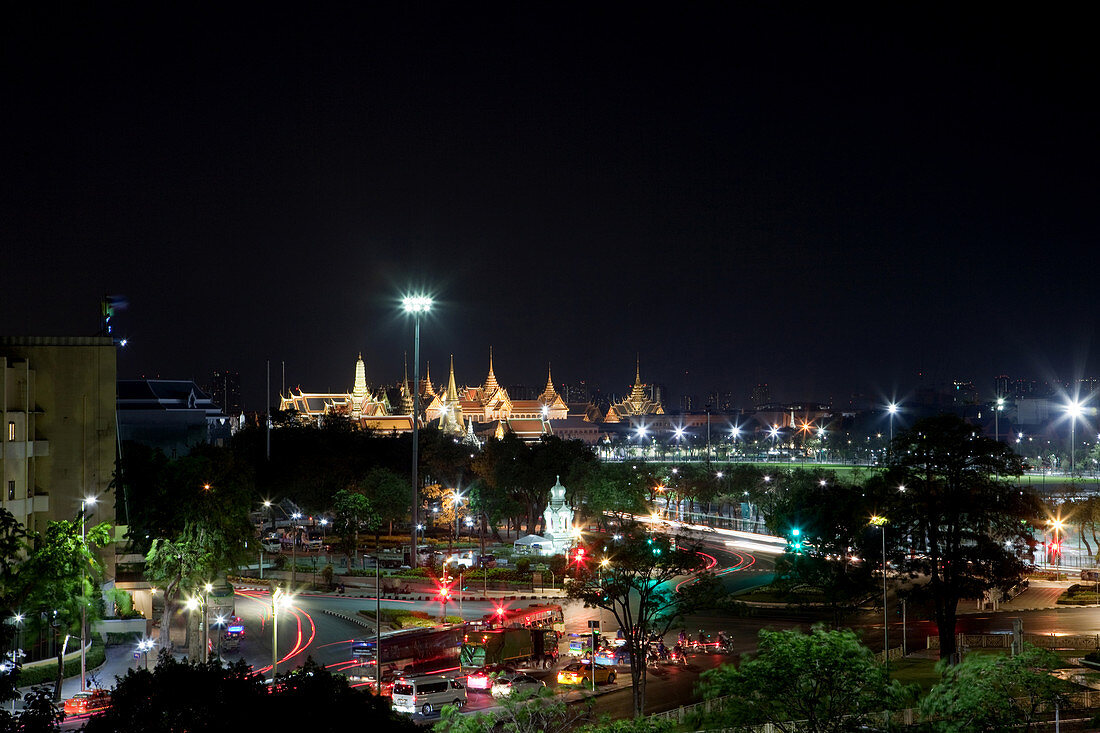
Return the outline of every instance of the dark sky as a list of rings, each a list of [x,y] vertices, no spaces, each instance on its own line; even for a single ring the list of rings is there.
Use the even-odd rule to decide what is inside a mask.
[[[1,24],[4,192],[0,204],[0,334],[92,334],[103,294],[125,293],[132,304],[116,321],[131,343],[120,359],[121,375],[205,378],[212,367],[239,369],[249,407],[261,406],[264,360],[286,361],[288,382],[315,390],[350,388],[355,353],[363,351],[372,382],[396,380],[413,331],[396,306],[402,292],[423,287],[438,298],[438,310],[423,324],[422,347],[438,381],[454,352],[459,382],[480,383],[492,345],[501,382],[542,385],[550,361],[557,382],[589,379],[614,392],[626,389],[640,354],[643,378],[665,384],[674,396],[722,387],[745,399],[755,381],[769,381],[775,398],[846,401],[851,392],[892,395],[924,382],[970,378],[990,394],[995,373],[1065,379],[1095,373],[1100,347],[1092,337],[1097,299],[1098,61],[1086,18],[1065,14],[964,16],[951,7],[893,6],[883,15],[825,15],[789,7],[668,5],[515,4],[492,12],[462,4],[392,4],[385,10],[297,5],[292,14],[258,3],[249,10],[112,4],[45,3]]]

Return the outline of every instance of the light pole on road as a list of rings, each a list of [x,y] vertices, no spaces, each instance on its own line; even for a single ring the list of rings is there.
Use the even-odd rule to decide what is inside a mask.
[[[411,528],[410,567],[415,569],[417,565],[418,485],[418,425],[420,404],[419,365],[420,321],[421,314],[429,312],[433,303],[431,297],[422,296],[407,296],[403,298],[404,312],[413,314],[415,323],[414,338],[414,372],[412,430],[412,493]]]

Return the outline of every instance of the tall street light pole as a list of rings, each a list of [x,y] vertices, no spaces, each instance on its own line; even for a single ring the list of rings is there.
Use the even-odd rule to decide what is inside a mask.
[[[1075,399],[1067,405],[1066,410],[1071,419],[1071,475],[1075,475],[1075,431],[1076,419],[1081,414],[1082,408],[1082,404]]]
[[[995,410],[995,440],[999,443],[999,413],[1003,409],[1005,401],[1003,397],[999,397],[996,399]]]
[[[272,656],[272,684],[274,689],[275,678],[277,673],[278,657],[278,641],[277,637],[278,629],[278,612],[280,607],[286,605],[288,599],[287,595],[281,588],[275,587],[272,593],[272,645],[273,649]]]
[[[410,567],[415,569],[418,565],[417,548],[418,500],[418,424],[420,409],[419,363],[420,323],[421,314],[429,311],[433,303],[431,298],[426,296],[408,296],[403,299],[403,307],[406,313],[413,314],[415,323],[414,336],[414,372],[413,399],[414,407],[412,419],[412,482],[411,493],[412,497]]]
[[[884,665],[888,671],[888,620],[887,597],[887,571],[885,541],[885,526],[887,522],[887,518],[876,515],[871,517],[871,524],[879,527],[882,535],[882,562],[883,584],[884,626]]]
[[[85,589],[85,567],[86,563],[82,560],[81,587],[81,624],[80,645],[81,674],[80,687],[81,691],[86,690],[86,651],[87,601]],[[86,517],[86,507],[95,505],[96,497],[87,497],[81,503],[81,529],[82,551],[87,552],[85,523]]]

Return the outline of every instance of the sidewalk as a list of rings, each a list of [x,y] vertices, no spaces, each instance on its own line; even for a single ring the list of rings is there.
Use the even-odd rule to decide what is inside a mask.
[[[99,686],[105,689],[111,689],[115,684],[115,678],[124,676],[128,669],[137,667],[143,660],[133,658],[133,646],[126,644],[110,646],[106,648],[106,658],[103,664],[96,668],[88,670],[89,675],[94,674]],[[61,694],[62,700],[71,698],[81,690],[79,674],[63,680]],[[53,690],[53,680],[38,685],[22,687],[17,690],[21,698],[15,702],[15,710],[22,710],[22,696],[31,691],[33,687],[40,687],[44,685]],[[149,665],[155,664],[155,658],[149,658]]]
[[[960,601],[958,609],[958,615],[968,615],[994,613],[1009,613],[1027,611],[1081,608],[1085,606],[1067,605],[1057,605],[1056,600],[1070,586],[1080,581],[1065,581],[1031,580],[1028,588],[1011,600],[998,604],[996,609],[978,607],[978,601],[974,599]]]

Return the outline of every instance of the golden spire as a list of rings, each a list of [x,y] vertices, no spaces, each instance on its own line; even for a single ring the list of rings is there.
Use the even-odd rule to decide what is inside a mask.
[[[548,404],[552,402],[557,395],[553,383],[550,365],[548,363],[548,379],[544,391],[539,397],[539,401]]]
[[[410,389],[407,365],[407,352],[404,353],[404,377],[401,389],[401,405],[402,413],[411,415],[414,410],[414,405],[413,396]]]
[[[643,383],[641,382],[640,375],[640,355],[637,361],[636,380],[629,397],[628,400],[632,403],[639,405],[646,399]]]
[[[426,371],[424,393],[429,396],[433,397],[437,396],[433,386],[430,374],[430,361],[426,363]]]
[[[489,371],[484,385],[484,389],[487,396],[491,396],[500,386],[494,373],[493,364],[493,357],[492,348],[490,345],[489,354]]]
[[[445,394],[445,401],[451,403],[456,403],[458,400],[458,395],[455,381],[453,359],[453,353],[450,358],[450,372],[448,382],[447,390]]]

